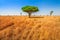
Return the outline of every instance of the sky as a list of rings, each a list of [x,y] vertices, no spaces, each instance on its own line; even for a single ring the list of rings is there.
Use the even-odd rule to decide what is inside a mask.
[[[39,9],[39,11],[33,14],[38,15],[49,15],[50,11],[54,11],[53,14],[54,15],[60,15],[60,0],[0,0],[0,15],[20,15],[21,12],[23,15],[27,15],[28,14],[24,12],[20,9],[24,6],[28,6],[26,5],[33,6],[37,6]]]

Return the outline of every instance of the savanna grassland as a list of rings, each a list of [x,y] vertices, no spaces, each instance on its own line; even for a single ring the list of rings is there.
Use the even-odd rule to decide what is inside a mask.
[[[28,16],[0,16],[0,40],[60,40],[60,16],[47,16],[37,17],[33,18],[35,17],[28,18]]]

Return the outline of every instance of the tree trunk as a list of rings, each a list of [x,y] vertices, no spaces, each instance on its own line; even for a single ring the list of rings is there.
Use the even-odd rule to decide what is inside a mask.
[[[31,17],[31,13],[29,13],[29,19]]]

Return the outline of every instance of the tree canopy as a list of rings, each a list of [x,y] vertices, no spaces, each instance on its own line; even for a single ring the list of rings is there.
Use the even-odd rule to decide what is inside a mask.
[[[21,8],[23,9],[22,10],[25,12],[35,12],[39,11],[38,8],[39,7],[31,6],[25,6]]]

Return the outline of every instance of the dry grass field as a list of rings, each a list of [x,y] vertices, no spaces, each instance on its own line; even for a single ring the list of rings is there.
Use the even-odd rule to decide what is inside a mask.
[[[26,16],[0,16],[0,40],[60,40],[60,16],[45,16],[37,18],[32,17],[34,18],[29,18]]]

